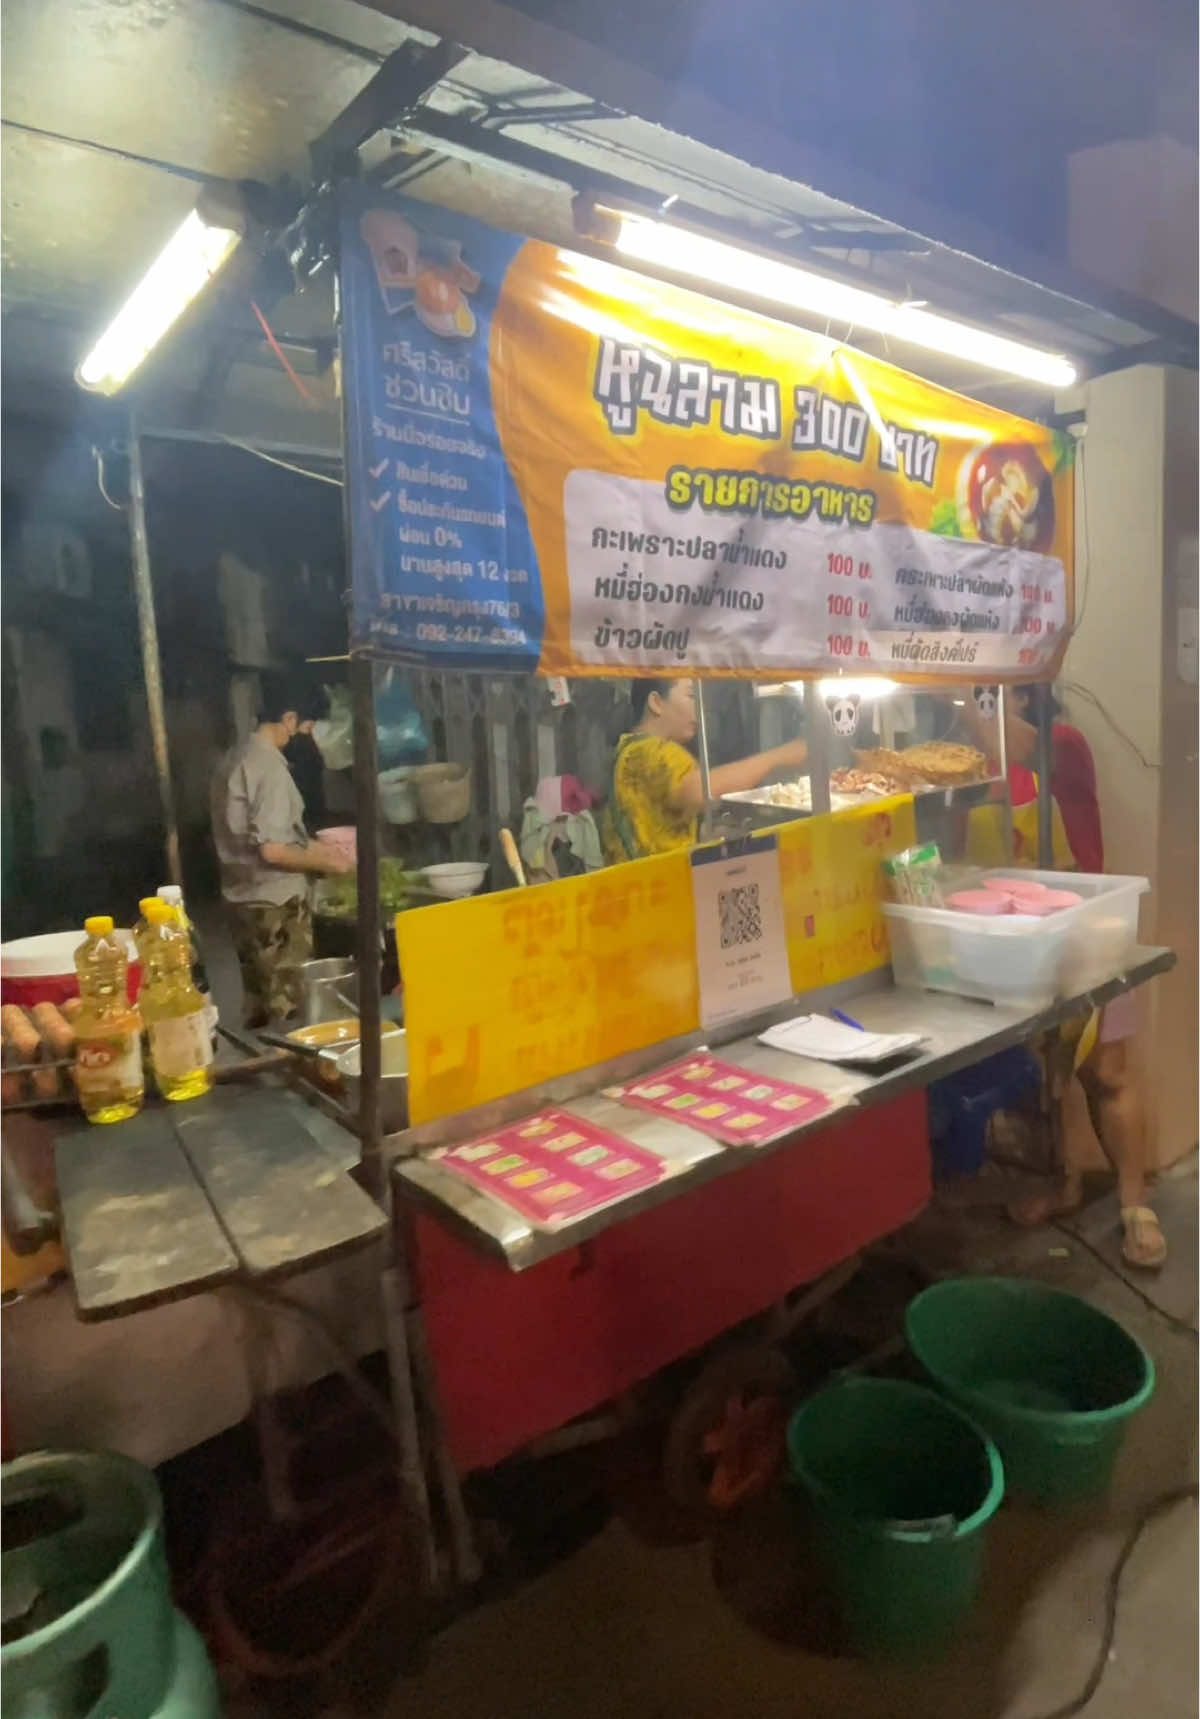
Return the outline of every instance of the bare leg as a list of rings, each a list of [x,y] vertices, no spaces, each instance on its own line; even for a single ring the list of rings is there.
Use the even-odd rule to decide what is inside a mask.
[[[1086,1142],[1090,1129],[1087,1101],[1078,1079],[1071,1075],[1064,1086],[1061,1099],[1063,1158],[1062,1174],[1051,1189],[1014,1202],[1009,1208],[1009,1217],[1021,1227],[1036,1227],[1077,1210],[1082,1202],[1082,1171],[1080,1167],[1085,1158]]]
[[[1145,1205],[1146,1176],[1149,1142],[1146,1104],[1132,1039],[1100,1042],[1078,1072],[1098,1139],[1117,1174],[1119,1200],[1125,1234],[1124,1254],[1129,1263],[1152,1267],[1162,1264],[1167,1246],[1153,1214]]]

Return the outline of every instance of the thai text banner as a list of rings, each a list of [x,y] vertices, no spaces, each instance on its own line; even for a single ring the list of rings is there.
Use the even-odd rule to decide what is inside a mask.
[[[493,230],[435,207],[353,186],[343,200],[341,229],[355,650],[411,662],[575,676],[678,672],[780,679],[849,669],[903,679],[1042,678],[1054,672],[1073,620],[1073,442],[1069,437],[939,389],[836,342],[597,260]]]

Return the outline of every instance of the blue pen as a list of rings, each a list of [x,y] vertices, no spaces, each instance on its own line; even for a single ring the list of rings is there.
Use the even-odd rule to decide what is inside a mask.
[[[865,1031],[861,1024],[842,1011],[836,1008],[830,1008],[830,1016],[844,1025],[859,1031]]]

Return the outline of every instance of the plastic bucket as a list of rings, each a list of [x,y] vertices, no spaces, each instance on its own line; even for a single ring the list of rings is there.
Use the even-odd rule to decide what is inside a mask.
[[[152,1473],[117,1454],[39,1454],[5,1465],[2,1475],[5,1640],[0,1652],[0,1714],[9,1719],[219,1719],[220,1705],[215,1677],[197,1633],[172,1606],[163,1540],[161,1499]]]
[[[931,1390],[902,1381],[847,1379],[815,1395],[794,1414],[788,1429],[789,1471],[807,1495],[820,1528],[848,1630],[855,1646],[871,1655],[920,1656],[946,1645],[975,1601],[980,1585],[988,1524],[1002,1501],[1005,1480],[996,1447],[967,1416]]]
[[[1154,1364],[1145,1349],[1118,1323],[1073,1295],[1022,1280],[984,1277],[950,1280],[927,1289],[910,1304],[905,1321],[910,1349],[933,1380],[988,1431],[1000,1447],[1010,1490],[1043,1503],[1066,1504],[1097,1496],[1107,1484],[1130,1418],[1149,1401],[1155,1386]]]

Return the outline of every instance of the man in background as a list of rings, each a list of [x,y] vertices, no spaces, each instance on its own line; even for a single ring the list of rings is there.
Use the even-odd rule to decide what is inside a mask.
[[[301,1005],[301,965],[312,956],[312,920],[308,883],[311,876],[345,874],[354,864],[343,852],[310,837],[305,825],[304,802],[283,754],[300,727],[303,691],[283,677],[262,675],[257,727],[251,735],[222,759],[214,775],[211,794],[212,825],[220,868],[222,895],[228,911],[243,981],[245,1025],[255,1027],[296,1015]]]

